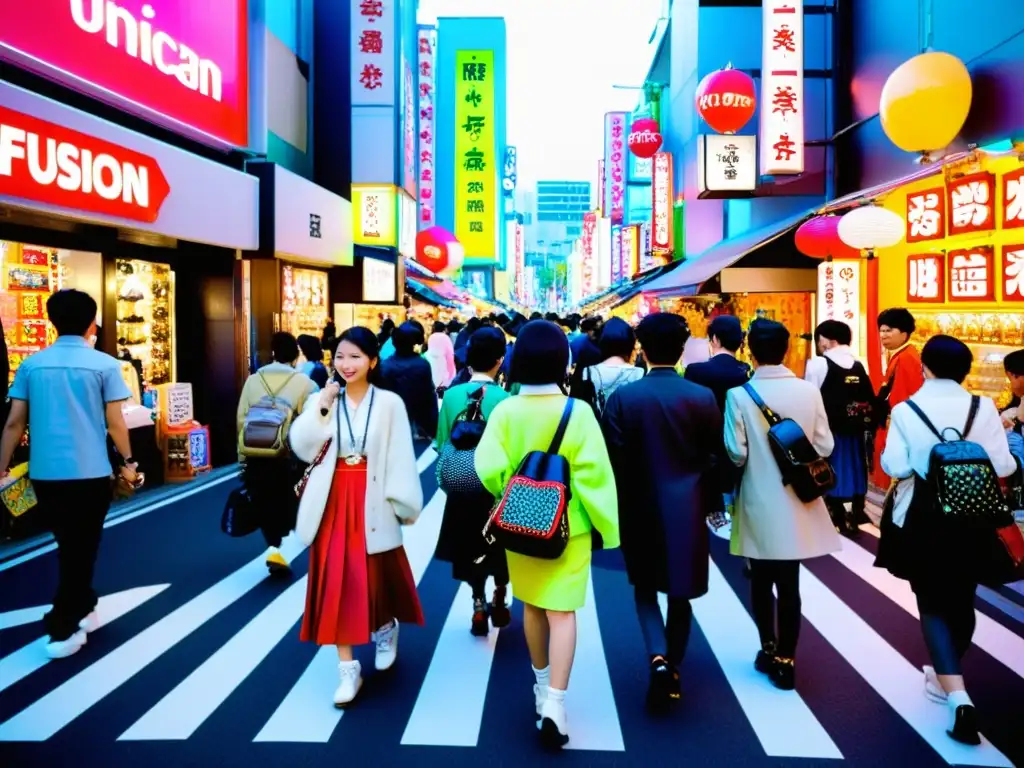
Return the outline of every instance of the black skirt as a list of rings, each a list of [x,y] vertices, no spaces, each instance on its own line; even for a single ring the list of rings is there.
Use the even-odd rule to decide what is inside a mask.
[[[482,533],[494,504],[494,499],[489,493],[481,494],[450,494],[447,499],[434,558],[452,564],[453,579],[468,582],[490,576],[507,581],[508,573],[504,552],[499,548],[488,545]]]

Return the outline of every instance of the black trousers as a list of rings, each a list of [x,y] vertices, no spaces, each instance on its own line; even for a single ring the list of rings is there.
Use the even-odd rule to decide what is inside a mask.
[[[801,600],[799,590],[799,561],[750,560],[751,597],[753,617],[758,630],[762,648],[774,646],[779,657],[792,659],[795,655],[801,624]],[[777,593],[777,598],[773,593],[773,588]]]
[[[658,600],[658,592],[635,586],[634,593],[637,614],[644,640],[647,653],[650,658],[661,656],[673,666],[678,667],[682,662],[688,646],[692,623],[692,609],[690,601],[685,598],[668,597],[667,621],[664,622]]]
[[[243,482],[255,507],[265,541],[270,547],[280,547],[282,541],[295,527],[299,499],[295,496],[294,487],[301,476],[303,469],[292,457],[266,458],[262,457],[246,458],[243,469]]]
[[[950,577],[939,580],[918,580],[910,582],[917,599],[922,631],[932,664],[938,675],[962,676],[961,661],[971,645],[976,622],[976,616],[974,607],[977,584],[970,581]]]
[[[32,480],[41,512],[57,543],[58,584],[51,611],[44,618],[44,626],[53,641],[66,640],[78,630],[80,621],[96,608],[97,596],[92,587],[94,571],[105,520],[112,500],[111,480],[107,477],[84,480],[49,481]]]

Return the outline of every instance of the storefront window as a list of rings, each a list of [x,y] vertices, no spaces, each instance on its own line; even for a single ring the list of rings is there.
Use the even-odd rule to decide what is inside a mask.
[[[282,265],[282,318],[281,329],[296,336],[307,334],[319,338],[330,315],[328,299],[328,277],[327,272]]]
[[[137,361],[141,364],[144,387],[148,388],[174,381],[174,275],[169,265],[135,260],[118,259],[116,264],[117,316],[117,332],[118,358]]]
[[[52,293],[60,287],[60,274],[57,250],[0,240],[0,265],[2,269],[0,300],[0,314],[9,358],[11,379],[26,357],[48,346],[56,336],[46,318],[46,301]]]

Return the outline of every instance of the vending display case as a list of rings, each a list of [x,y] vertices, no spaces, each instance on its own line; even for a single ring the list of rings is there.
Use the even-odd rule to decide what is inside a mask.
[[[328,274],[323,271],[301,268],[285,264],[281,269],[282,302],[281,329],[295,336],[306,334],[319,338],[331,313],[328,301]]]
[[[116,317],[118,358],[140,361],[142,372],[143,386],[148,389],[175,381],[174,288],[174,274],[169,265],[136,260],[117,259],[116,264]]]
[[[920,349],[929,338],[940,333],[960,339],[969,346],[974,356],[974,364],[964,386],[974,394],[990,397],[999,405],[1008,402],[1011,395],[1008,381],[1003,368],[1003,358],[1009,353],[1024,346],[1024,314],[1008,312],[988,312],[968,313],[930,312],[915,310],[916,328],[912,343]]]

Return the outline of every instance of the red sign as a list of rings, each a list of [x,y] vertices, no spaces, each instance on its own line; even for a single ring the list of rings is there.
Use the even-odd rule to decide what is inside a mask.
[[[995,179],[992,173],[979,173],[966,176],[949,183],[947,188],[949,217],[948,232],[950,236],[974,232],[990,231],[995,227]]]
[[[1003,245],[1002,252],[1003,301],[1024,302],[1024,244],[1019,245]]]
[[[170,188],[156,160],[133,150],[11,110],[0,107],[0,194],[46,204],[149,223],[155,222]]]
[[[754,115],[756,110],[756,94],[754,80],[746,73],[730,68],[709,73],[698,85],[695,98],[698,112],[707,124],[718,133],[729,134],[735,133],[742,129]]]
[[[931,189],[923,190],[915,194],[908,194],[907,199],[906,220],[907,224],[906,233],[906,242],[912,243],[945,238],[946,220],[945,190],[941,187]]]
[[[949,294],[949,300],[962,302],[991,301],[995,298],[994,259],[992,246],[979,246],[974,248],[950,251],[947,258]]]
[[[945,254],[937,253],[910,255],[907,260],[908,268],[907,276],[908,280],[907,301],[913,303],[943,303],[945,299]]]
[[[244,0],[152,0],[145,2],[89,0],[33,0],[4,3],[3,22],[0,26],[0,57],[34,68],[74,89],[85,91],[104,99],[113,94],[118,102],[137,105],[144,116],[161,115],[169,125],[188,126],[234,146],[248,145],[248,1]]]
[[[1024,168],[1003,175],[1003,228],[1015,228],[1024,227]]]
[[[661,146],[663,138],[660,132],[660,127],[657,121],[651,118],[641,118],[634,122],[627,140],[628,145],[633,154],[640,158],[647,159],[652,158]]]

